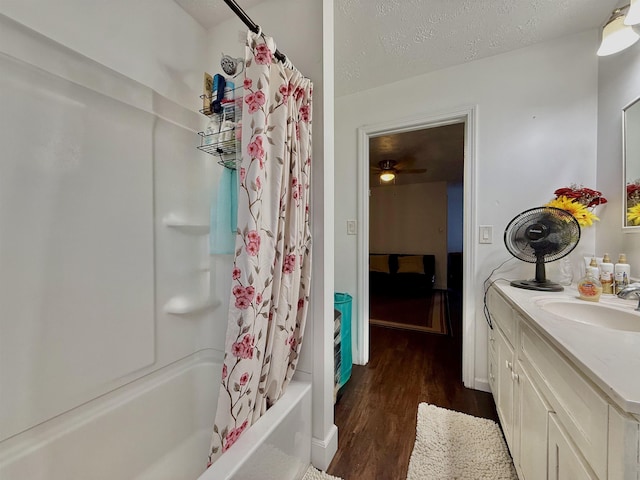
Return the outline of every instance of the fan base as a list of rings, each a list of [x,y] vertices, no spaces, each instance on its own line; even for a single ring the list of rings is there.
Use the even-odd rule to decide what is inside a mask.
[[[554,282],[548,281],[541,282],[534,280],[518,280],[510,282],[511,286],[530,290],[543,291],[549,291],[558,292],[564,290],[563,286]]]

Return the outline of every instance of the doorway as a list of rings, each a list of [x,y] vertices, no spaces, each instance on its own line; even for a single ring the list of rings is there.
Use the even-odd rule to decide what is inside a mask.
[[[358,287],[357,316],[353,326],[354,342],[354,363],[366,364],[369,358],[369,286],[370,199],[372,184],[370,162],[370,143],[372,139],[458,124],[462,124],[464,129],[463,204],[463,224],[462,241],[465,254],[462,263],[462,335],[463,351],[462,378],[465,386],[474,387],[475,353],[474,343],[475,331],[472,307],[474,300],[471,282],[474,262],[474,246],[472,234],[475,230],[475,209],[473,200],[475,188],[475,106],[439,115],[402,120],[368,127],[363,127],[358,130],[359,141],[358,164],[359,171],[358,196]],[[447,254],[445,246],[444,258],[440,259],[440,270],[439,281],[446,289],[447,275]],[[411,167],[417,170],[422,168]]]
[[[451,336],[454,327],[460,339],[460,315],[450,316],[451,311],[460,312],[459,308],[448,308],[460,304],[461,289],[453,288],[462,274],[456,274],[448,259],[462,254],[463,198],[455,193],[462,192],[464,161],[464,123],[453,123],[407,132],[379,135],[369,139],[370,186],[369,205],[369,262],[370,324]]]

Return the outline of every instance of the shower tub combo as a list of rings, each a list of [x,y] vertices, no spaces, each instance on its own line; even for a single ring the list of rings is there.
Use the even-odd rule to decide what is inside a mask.
[[[311,460],[311,387],[303,372],[290,384],[285,395],[207,470],[206,466],[220,382],[226,316],[207,297],[222,295],[210,288],[211,274],[221,271],[201,265],[209,258],[205,234],[162,223],[174,210],[200,219],[208,217],[210,193],[203,182],[212,174],[212,162],[194,148],[201,116],[140,84],[0,14],[0,99],[6,127],[0,134],[5,155],[0,166],[0,179],[7,179],[0,190],[0,217],[5,225],[0,260],[4,282],[0,294],[0,479],[5,480],[152,480],[301,479]],[[201,299],[200,310],[191,312],[173,308],[184,291]]]
[[[311,426],[311,388],[309,383],[293,381],[284,396],[262,417],[226,452],[209,469],[205,470],[215,412],[221,368],[212,355],[202,352],[123,387],[85,406],[80,407],[3,443],[0,455],[0,477],[4,480],[161,480],[300,479],[310,462]]]

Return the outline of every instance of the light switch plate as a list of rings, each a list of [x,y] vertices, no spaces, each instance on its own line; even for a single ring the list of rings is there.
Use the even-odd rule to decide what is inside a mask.
[[[480,225],[479,228],[479,244],[489,244],[493,243],[493,225]]]
[[[347,223],[347,234],[350,235],[356,235],[357,233],[357,224],[356,220],[348,220]]]

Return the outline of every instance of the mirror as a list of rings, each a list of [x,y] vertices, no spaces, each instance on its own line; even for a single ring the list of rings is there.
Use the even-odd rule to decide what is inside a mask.
[[[623,178],[624,182],[622,207],[623,205],[623,227],[626,229],[636,229],[640,230],[640,97],[623,109]]]

